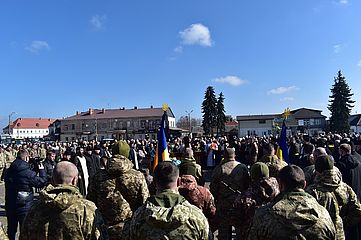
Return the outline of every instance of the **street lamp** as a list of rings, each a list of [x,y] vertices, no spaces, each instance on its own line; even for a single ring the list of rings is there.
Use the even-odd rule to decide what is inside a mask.
[[[192,114],[193,110],[189,111],[184,111],[188,114],[189,126],[189,132],[191,135],[191,117],[190,119],[191,115],[191,112]]]
[[[10,135],[10,131],[11,117],[13,115],[17,113],[15,112],[13,112],[9,114],[9,119],[8,132],[9,136]]]

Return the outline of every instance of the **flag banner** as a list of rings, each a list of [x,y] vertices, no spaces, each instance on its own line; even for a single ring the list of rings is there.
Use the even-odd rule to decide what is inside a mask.
[[[289,163],[288,151],[287,140],[287,132],[286,134],[287,128],[284,120],[283,122],[281,132],[280,134],[279,145],[277,149],[277,153],[276,153],[279,158]]]
[[[152,170],[154,171],[155,167],[157,166],[159,162],[163,161],[170,160],[168,151],[167,147],[167,143],[165,131],[165,122],[167,115],[165,110],[161,121],[160,131],[159,129],[157,140],[158,140],[156,149],[156,153],[155,158],[153,162],[153,166]]]

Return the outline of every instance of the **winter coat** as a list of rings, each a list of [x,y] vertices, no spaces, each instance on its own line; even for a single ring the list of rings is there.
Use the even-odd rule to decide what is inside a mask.
[[[37,176],[35,172],[30,169],[30,164],[25,161],[20,159],[16,159],[10,166],[10,168],[6,170],[4,180],[5,178],[5,207],[8,214],[17,214],[19,215],[24,214],[28,211],[32,204],[33,200],[33,188],[41,188],[45,186],[47,182],[47,177],[44,169],[39,170],[39,176]]]

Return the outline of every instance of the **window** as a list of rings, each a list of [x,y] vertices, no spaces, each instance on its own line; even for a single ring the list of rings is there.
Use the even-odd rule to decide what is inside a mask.
[[[68,141],[68,137],[65,137],[65,141],[67,142]]]
[[[265,124],[266,122],[266,120],[262,119],[260,121],[259,119],[259,124]]]
[[[68,131],[68,125],[64,125],[64,131]]]
[[[72,125],[71,129],[74,130],[75,130],[75,124],[72,124]]]
[[[127,121],[127,127],[128,129],[131,125],[131,122],[129,121]]]
[[[322,123],[321,119],[315,119],[315,125],[321,125]]]

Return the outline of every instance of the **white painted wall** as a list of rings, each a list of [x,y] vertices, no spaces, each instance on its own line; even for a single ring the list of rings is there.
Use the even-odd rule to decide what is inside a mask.
[[[44,129],[19,129],[15,128],[17,129],[12,129],[12,135],[11,133],[12,138],[18,139],[33,138],[42,138],[50,133],[48,128]]]

